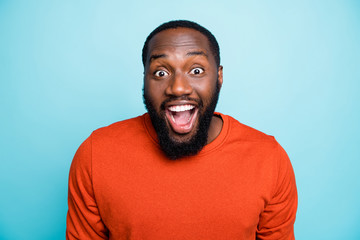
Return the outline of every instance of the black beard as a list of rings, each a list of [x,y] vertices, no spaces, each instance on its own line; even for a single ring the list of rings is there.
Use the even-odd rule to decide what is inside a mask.
[[[165,115],[162,117],[158,114],[154,108],[151,100],[145,93],[143,88],[143,97],[144,103],[149,114],[152,124],[157,134],[160,146],[163,151],[168,158],[175,160],[183,157],[195,155],[206,145],[208,137],[208,132],[215,108],[217,104],[220,90],[220,85],[221,84],[217,83],[215,91],[211,97],[209,106],[205,110],[203,114],[201,114],[203,107],[203,101],[197,101],[199,105],[199,123],[196,130],[196,134],[189,140],[185,142],[180,142],[176,141],[170,137],[168,127],[165,120]],[[172,97],[165,102],[161,104],[161,109],[164,113],[165,107],[165,103],[180,98]],[[182,96],[182,100],[186,99],[191,100],[188,98],[183,98]]]

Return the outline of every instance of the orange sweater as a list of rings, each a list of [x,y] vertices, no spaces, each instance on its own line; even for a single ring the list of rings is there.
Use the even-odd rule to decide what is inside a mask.
[[[212,142],[204,147],[198,155],[174,161],[168,160],[161,151],[148,114],[113,124],[95,131],[80,147],[74,157],[70,171],[66,239],[116,239],[147,240],[215,240],[294,239],[293,227],[297,206],[297,194],[294,175],[291,164],[285,152],[274,138],[242,124],[229,116],[216,113],[222,117],[224,123],[220,135]]]

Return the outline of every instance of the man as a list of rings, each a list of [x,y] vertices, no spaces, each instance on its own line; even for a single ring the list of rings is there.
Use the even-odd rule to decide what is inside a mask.
[[[143,47],[144,81],[144,100],[148,113],[135,118],[115,123],[107,127],[96,130],[80,147],[75,155],[70,172],[66,239],[119,239],[174,240],[194,239],[198,240],[267,239],[294,239],[293,227],[297,205],[297,195],[294,174],[289,160],[285,152],[274,138],[244,125],[229,116],[214,112],[223,80],[223,68],[220,64],[219,48],[215,37],[207,30],[194,22],[184,21],[171,21],[160,26],[149,35]]]

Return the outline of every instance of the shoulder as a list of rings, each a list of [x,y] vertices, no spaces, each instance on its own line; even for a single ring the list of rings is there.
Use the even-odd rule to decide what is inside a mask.
[[[125,135],[127,136],[135,134],[140,131],[144,131],[144,115],[143,115],[132,118],[120,121],[114,123],[104,127],[102,127],[94,131],[93,131],[91,135],[92,139],[96,139],[117,138]]]
[[[227,133],[225,145],[233,155],[237,156],[241,156],[242,159],[245,156],[249,157],[253,163],[257,162],[264,166],[278,166],[284,164],[286,165],[289,161],[288,155],[282,147],[277,141],[274,136],[266,134],[258,130],[246,125],[241,123],[237,120],[230,116],[221,114]]]
[[[73,160],[72,165],[74,169],[88,169],[85,171],[91,172],[95,169],[99,169],[99,163],[103,163],[116,162],[112,160],[125,153],[131,151],[141,144],[148,143],[150,138],[144,125],[144,115],[117,122],[105,127],[100,128],[92,132],[92,134],[81,144],[76,153]]]
[[[228,129],[227,145],[228,145],[232,155],[237,157],[243,162],[247,162],[246,166],[251,170],[251,165],[257,174],[256,176],[263,176],[270,182],[272,182],[272,193],[274,194],[277,190],[279,184],[295,183],[294,173],[292,167],[291,162],[286,152],[273,136],[267,134],[241,123],[232,117],[225,115],[221,115],[224,119],[224,121],[228,121]]]
[[[136,134],[135,131],[139,131],[139,129],[143,128],[143,121],[144,115],[142,115],[137,117],[121,121],[116,122],[107,126],[94,130],[91,134],[80,146],[77,151],[75,155],[75,159],[91,158],[91,154],[95,143],[95,147],[99,143],[105,142],[108,140],[112,141],[114,139],[120,139],[128,136],[132,134]]]
[[[220,114],[223,119],[228,125],[228,129],[230,137],[234,137],[240,141],[259,142],[267,142],[275,144],[277,144],[275,138],[271,135],[266,134],[256,129],[244,124],[240,122],[234,118],[228,115]]]

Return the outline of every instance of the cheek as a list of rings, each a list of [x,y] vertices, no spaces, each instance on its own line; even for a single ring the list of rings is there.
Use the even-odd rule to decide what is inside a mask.
[[[198,95],[202,100],[204,104],[205,105],[209,104],[213,95],[214,94],[216,90],[216,86],[217,82],[215,81],[207,81],[200,84],[196,84],[194,87],[194,88]]]
[[[160,108],[161,103],[164,101],[163,96],[163,92],[161,84],[159,84],[153,81],[152,83],[151,81],[144,84],[144,91],[146,95],[152,102],[152,103],[156,110],[159,110]]]

